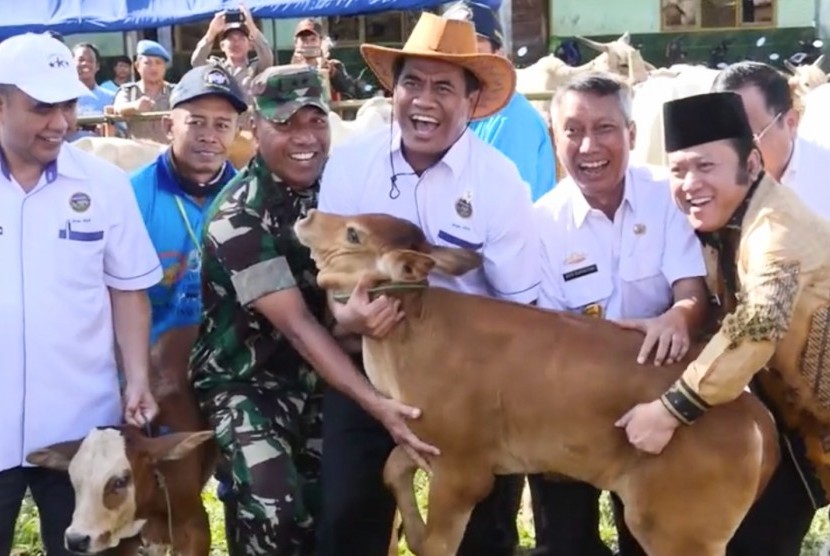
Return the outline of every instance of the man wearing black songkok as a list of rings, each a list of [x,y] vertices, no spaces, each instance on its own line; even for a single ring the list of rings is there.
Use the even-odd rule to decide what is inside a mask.
[[[794,193],[767,175],[739,96],[732,92],[698,95],[669,102],[664,106],[665,140],[674,199],[714,256],[709,269],[709,286],[724,315],[719,327],[699,356],[690,363],[680,379],[658,399],[635,406],[616,423],[625,429],[630,442],[643,451],[659,454],[667,444],[678,426],[691,426],[712,406],[732,401],[748,386],[767,406],[777,421],[781,439],[781,461],[771,480],[729,544],[727,556],[797,556],[816,510],[827,504],[830,491],[830,250],[830,223],[813,212]]]

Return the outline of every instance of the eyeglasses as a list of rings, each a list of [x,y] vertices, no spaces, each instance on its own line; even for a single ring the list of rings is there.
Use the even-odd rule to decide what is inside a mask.
[[[756,142],[760,142],[760,141],[766,133],[776,122],[782,116],[783,112],[778,112],[775,116],[759,133],[753,135]]]

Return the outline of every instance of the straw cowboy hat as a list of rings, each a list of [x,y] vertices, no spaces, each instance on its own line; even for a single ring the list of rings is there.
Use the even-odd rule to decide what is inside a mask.
[[[396,59],[403,56],[409,56],[443,61],[465,68],[479,79],[481,86],[480,95],[472,116],[473,119],[481,119],[496,113],[510,101],[516,85],[516,75],[512,64],[504,57],[493,54],[478,54],[475,27],[468,21],[447,19],[425,11],[420,18],[402,49],[397,49],[368,44],[363,44],[360,48],[362,56],[383,87],[391,91],[393,87],[393,67]]]

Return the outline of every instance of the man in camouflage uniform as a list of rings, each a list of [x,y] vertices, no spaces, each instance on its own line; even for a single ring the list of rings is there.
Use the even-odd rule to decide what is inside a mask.
[[[304,556],[313,554],[313,519],[320,501],[317,488],[321,450],[320,376],[332,386],[350,396],[387,426],[396,438],[419,450],[423,448],[405,424],[405,418],[417,416],[416,410],[379,395],[321,324],[326,306],[325,293],[315,285],[316,269],[307,249],[300,245],[293,233],[293,224],[317,204],[320,175],[330,147],[330,132],[319,74],[305,65],[268,68],[253,81],[254,134],[261,148],[249,165],[228,184],[213,203],[206,218],[202,266],[203,320],[191,358],[191,379],[201,407],[214,430],[223,457],[219,467],[233,494],[233,514],[225,517],[235,523],[228,541],[231,554]]]

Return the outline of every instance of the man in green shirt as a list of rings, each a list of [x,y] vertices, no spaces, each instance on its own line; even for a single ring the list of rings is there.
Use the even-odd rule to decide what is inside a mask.
[[[322,324],[326,309],[325,292],[316,286],[316,267],[307,249],[300,245],[293,233],[293,224],[318,204],[319,180],[330,147],[330,130],[318,72],[300,65],[269,68],[253,81],[254,132],[260,150],[248,166],[219,193],[206,218],[202,261],[203,321],[191,358],[191,378],[200,406],[215,431],[221,453],[220,472],[234,502],[226,507],[227,518],[234,523],[228,543],[232,554],[312,555],[321,445],[321,378],[355,400],[384,425],[397,441],[424,454],[438,451],[420,442],[407,427],[406,419],[419,416],[417,410],[379,395]],[[395,319],[389,299],[377,299],[377,309]]]

